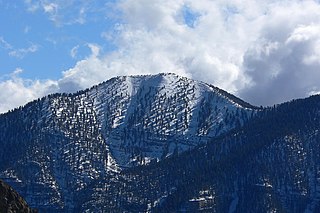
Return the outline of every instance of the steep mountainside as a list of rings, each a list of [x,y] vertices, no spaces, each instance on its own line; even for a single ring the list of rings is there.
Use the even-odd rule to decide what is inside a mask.
[[[320,120],[320,96],[315,96],[307,99],[294,101],[275,107],[266,109],[240,129],[231,132],[195,149],[153,165],[132,169],[122,173],[128,182],[118,189],[127,193],[122,193],[122,204],[117,208],[126,210],[160,212],[176,212],[180,211],[193,212],[201,211],[206,212],[320,212],[320,136],[319,132]]]
[[[13,212],[27,213],[31,213],[36,212],[36,211],[29,208],[25,200],[15,191],[1,180],[0,181],[0,212],[15,213]]]
[[[165,160],[170,156],[178,155],[243,125],[258,111],[255,107],[215,87],[172,74],[160,74],[153,76],[142,76],[120,77],[114,78],[90,89],[73,94],[55,94],[38,100],[5,114],[0,115],[0,143],[2,148],[0,152],[0,177],[10,183],[17,191],[23,195],[30,204],[40,210],[63,211],[78,212],[86,209],[95,210],[102,209],[107,207],[116,211],[123,208],[121,198],[114,200],[114,198],[130,192],[118,192],[121,187],[133,181],[121,173],[129,168],[140,168],[139,165],[154,164],[159,161]]]
[[[297,212],[320,212],[320,96],[313,96],[306,99],[293,101],[269,108],[258,109],[215,87],[171,74],[161,74],[153,76],[118,77],[76,94],[55,94],[33,102],[18,109],[0,116],[0,177],[14,187],[33,207],[46,212]]]

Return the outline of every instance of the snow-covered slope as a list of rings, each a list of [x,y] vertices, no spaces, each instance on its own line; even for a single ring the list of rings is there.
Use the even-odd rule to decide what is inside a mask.
[[[215,137],[235,127],[243,124],[254,112],[253,108],[246,108],[237,103],[233,100],[223,95],[215,88],[206,84],[172,74],[160,74],[153,76],[135,76],[114,78],[109,81],[91,89],[85,95],[93,105],[102,129],[102,134],[106,140],[115,163],[121,167],[128,167],[138,164],[144,164],[154,160],[159,160],[176,152],[181,152],[188,150],[210,138]]]
[[[256,108],[221,90],[205,83],[196,81],[173,74],[159,74],[147,76],[116,77],[84,91],[80,91],[74,94],[55,94],[35,101],[6,114],[0,115],[0,143],[2,148],[0,152],[0,177],[13,185],[26,199],[31,205],[41,209],[49,208],[56,212],[60,209],[74,211],[81,207],[77,206],[83,198],[78,196],[80,192],[87,194],[90,188],[103,180],[113,181],[119,172],[123,169],[158,161],[167,157],[192,149],[196,146],[242,125],[256,112]],[[105,185],[95,190],[107,189]]]
[[[176,157],[161,162],[155,166],[147,166],[135,171],[125,172],[130,184],[124,185],[118,190],[128,192],[122,199],[127,201],[127,210],[132,209],[142,212],[148,211],[153,212],[282,212],[320,212],[320,133],[320,96],[318,95],[302,100],[296,100],[263,110],[246,124],[243,128],[231,132],[204,145]]]
[[[109,168],[114,170],[148,163],[153,160],[157,161],[167,156],[188,150],[210,138],[215,137],[235,127],[242,125],[254,112],[254,108],[246,107],[219,92],[219,90],[207,84],[171,74],[160,74],[152,76],[141,76],[117,77],[83,92],[70,96],[56,96],[49,99],[52,114],[54,119],[64,119],[63,123],[58,127],[65,127],[62,131],[66,135],[74,131],[73,125],[81,122],[85,124],[92,123],[93,128],[97,127],[107,144]]]

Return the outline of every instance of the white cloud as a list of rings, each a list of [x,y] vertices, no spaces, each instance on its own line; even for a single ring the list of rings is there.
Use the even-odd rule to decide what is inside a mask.
[[[93,1],[81,0],[67,0],[69,1],[61,0],[24,0],[27,7],[27,10],[33,13],[41,11],[41,12],[45,13],[48,17],[55,25],[60,27],[66,25],[79,24],[83,24],[87,22],[88,16],[96,18],[100,16],[103,20],[103,15],[108,10],[103,7],[106,3],[110,1],[91,0]]]
[[[80,46],[78,45],[77,45],[73,47],[70,52],[70,56],[73,58],[76,58],[78,51],[78,50]]]
[[[24,30],[22,31],[26,34],[29,33],[30,29],[31,29],[30,26],[25,26]]]
[[[11,75],[14,79],[15,78],[18,77],[16,76],[22,73],[24,71],[19,67],[15,69]]]
[[[57,13],[58,8],[58,4],[54,3],[43,3],[43,8],[46,13],[54,14]]]
[[[26,56],[27,54],[37,52],[39,48],[39,46],[35,44],[31,44],[28,48],[24,48],[16,49],[2,37],[0,37],[0,47],[1,47],[8,52],[8,55],[13,57],[20,58],[20,59]]]
[[[253,103],[261,105],[271,105],[296,98],[305,97],[313,93],[320,90],[320,85],[317,79],[320,79],[319,67],[320,63],[320,53],[319,49],[320,45],[320,5],[313,1],[306,1],[302,2],[295,2],[289,5],[285,5],[281,4],[274,7],[263,23],[262,29],[258,40],[246,51],[244,56],[243,71],[252,82],[240,91],[240,95],[245,99]],[[272,44],[276,44],[270,50],[267,55],[265,49]]]
[[[117,75],[148,74],[163,72],[172,72],[210,83],[232,92],[254,104],[261,105],[277,103],[299,97],[303,97],[320,90],[320,85],[317,81],[320,77],[319,71],[320,51],[320,4],[314,0],[299,1],[295,0],[268,0],[264,1],[250,0],[213,1],[209,0],[178,0],[174,1],[166,0],[159,1],[153,0],[121,0],[116,3],[116,14],[109,15],[120,19],[117,24],[111,31],[101,32],[102,36],[115,44],[118,48],[113,52],[103,55],[102,44],[90,44],[91,55],[77,62],[75,66],[63,72],[63,77],[56,82],[57,90],[70,92],[85,88]],[[94,9],[82,1],[71,14],[66,11],[74,6],[76,1],[69,1],[63,6],[59,0],[52,1],[44,0],[39,4],[43,7],[43,3],[54,3],[63,8],[58,10],[58,16],[67,23],[74,23],[80,17],[90,18]],[[77,47],[69,53],[75,57]],[[47,8],[47,12],[55,10]],[[186,9],[191,13],[186,15]],[[99,4],[92,0],[92,4]],[[105,7],[103,11],[109,9]]]
[[[32,12],[32,13],[37,11],[40,7],[40,1],[36,0],[26,0],[24,1],[27,6],[27,10],[30,12]]]
[[[6,50],[8,50],[12,49],[12,45],[7,42],[3,37],[0,37],[0,47],[1,47]]]
[[[87,44],[91,51],[90,55],[84,59],[77,62],[74,68],[72,68],[63,72],[63,76],[58,82],[60,92],[73,92],[89,87],[102,81],[102,80],[106,80],[105,71],[108,71],[108,67],[104,61],[100,59],[99,50],[100,52],[100,46],[93,44]],[[98,73],[97,70],[101,70]]]
[[[88,82],[99,83],[95,80],[101,81],[100,75],[106,79],[118,75],[143,74],[165,72],[174,72],[200,80],[203,80],[234,92],[243,87],[247,82],[246,76],[241,69],[244,51],[255,40],[260,28],[260,14],[256,14],[246,10],[246,7],[237,2],[230,6],[238,7],[243,14],[239,15],[235,11],[227,13],[223,9],[228,6],[222,2],[214,2],[205,0],[196,2],[192,1],[130,1],[120,1],[118,8],[122,13],[123,19],[113,34],[105,33],[109,40],[113,40],[118,47],[117,51],[105,56],[92,57],[80,62],[73,68],[67,71],[75,76],[89,75],[98,77],[84,78]],[[186,7],[198,16],[192,27],[188,24],[184,13]]]
[[[20,59],[25,57],[26,55],[30,53],[34,53],[38,51],[39,48],[38,45],[32,44],[27,48],[14,49],[12,47],[9,53],[9,55],[13,57],[20,58]]]
[[[0,113],[5,112],[15,107],[26,104],[27,102],[43,96],[49,93],[57,91],[57,83],[53,81],[49,80],[45,81],[34,80],[24,79],[18,76],[23,71],[21,68],[17,68],[17,69],[13,71],[11,75],[4,80],[0,82],[0,99],[2,100],[0,106]]]
[[[92,44],[90,43],[86,45],[90,48],[91,52],[91,57],[98,57],[100,52],[100,48],[101,49],[97,44]]]

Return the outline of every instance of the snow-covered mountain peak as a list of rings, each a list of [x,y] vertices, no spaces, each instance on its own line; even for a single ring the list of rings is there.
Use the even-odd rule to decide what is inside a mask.
[[[251,208],[253,212],[319,212],[319,140],[319,96],[285,103],[275,107],[259,109],[220,89],[208,84],[172,74],[161,74],[157,75],[117,77],[86,90],[71,94],[55,94],[30,103],[25,106],[0,116],[0,177],[16,189],[30,204],[41,212],[170,212],[185,211],[190,212],[207,211],[220,212],[233,211],[244,212]],[[255,114],[254,119],[249,119]]]
[[[107,163],[109,171],[115,171],[121,168],[131,167],[135,165],[148,163],[153,160],[160,160],[170,155],[188,150],[206,141],[241,125],[255,113],[255,109],[248,104],[222,90],[202,82],[197,81],[171,73],[162,73],[155,75],[125,76],[115,77],[89,89],[72,94],[55,94],[34,103],[41,105],[41,119],[46,122],[44,125],[47,131],[57,131],[65,137],[71,140],[89,141],[91,137],[97,137],[107,154]],[[84,147],[81,141],[78,145],[80,150]]]
[[[126,76],[116,77],[90,89],[83,95],[83,103],[92,103],[94,110],[101,125],[102,133],[107,142],[112,156],[120,167],[126,167],[138,164],[144,164],[149,162],[153,159],[159,160],[176,152],[182,152],[191,148],[201,143],[209,138],[215,137],[231,129],[241,125],[254,113],[255,109],[246,106],[242,106],[240,100],[217,88],[202,82],[196,81],[170,73],[163,73],[156,75],[132,76]]]
[[[163,73],[156,75],[132,76],[122,76],[113,78],[89,89],[72,94],[54,94],[30,103],[25,106],[6,114],[0,116],[0,140],[4,148],[0,152],[0,160],[9,164],[0,164],[0,177],[15,185],[23,191],[25,186],[18,185],[32,180],[32,184],[39,185],[39,191],[47,191],[46,197],[39,198],[35,196],[29,199],[38,205],[49,205],[59,209],[69,205],[70,200],[77,199],[70,196],[85,189],[96,180],[105,180],[106,176],[116,174],[120,171],[140,165],[149,164],[183,152],[191,149],[244,124],[256,112],[255,108],[220,89],[207,84],[176,75]],[[9,156],[5,153],[14,153]]]

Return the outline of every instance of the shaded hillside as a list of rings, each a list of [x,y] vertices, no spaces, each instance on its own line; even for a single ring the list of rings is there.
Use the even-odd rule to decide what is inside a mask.
[[[0,212],[7,213],[13,213],[17,212],[24,213],[35,213],[36,211],[29,208],[25,200],[15,191],[10,186],[6,184],[1,180],[0,181]]]
[[[153,165],[146,167],[135,168],[130,171],[124,172],[124,176],[129,180],[129,184],[123,185],[123,190],[127,192],[127,196],[122,196],[123,200],[122,209],[125,205],[127,210],[133,209],[137,212],[149,210],[153,212],[171,212],[182,211],[193,212],[197,211],[212,212],[320,212],[320,137],[319,133],[320,121],[320,96],[315,96],[304,100],[297,100],[272,108],[267,109],[242,128],[231,132],[196,149]]]

